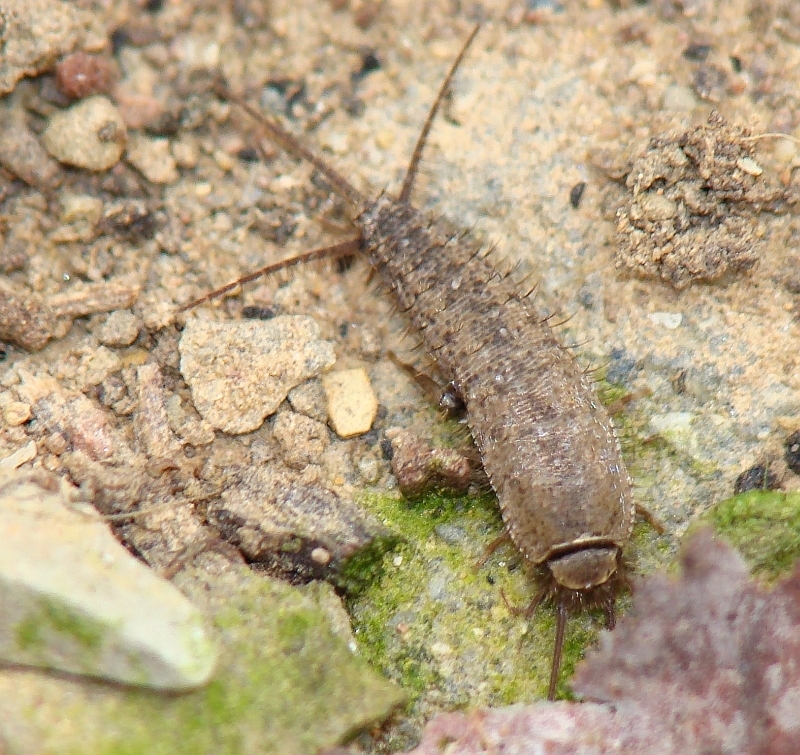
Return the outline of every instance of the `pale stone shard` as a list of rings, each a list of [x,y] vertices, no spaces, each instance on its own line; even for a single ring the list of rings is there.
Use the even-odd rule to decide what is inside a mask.
[[[202,616],[179,591],[133,557],[87,505],[78,509],[71,499],[71,487],[56,478],[42,472],[8,475],[0,486],[0,635],[0,659],[9,663],[40,667],[159,689],[181,691],[205,685],[213,673],[217,653],[204,627]]]
[[[353,437],[369,431],[377,414],[378,402],[366,372],[362,367],[357,369],[334,371],[322,376],[322,384],[327,397],[327,406],[330,425],[336,434],[343,438]]]

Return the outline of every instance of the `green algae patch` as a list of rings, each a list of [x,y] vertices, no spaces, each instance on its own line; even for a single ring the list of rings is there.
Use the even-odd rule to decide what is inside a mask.
[[[432,494],[414,502],[391,496],[364,496],[359,502],[401,537],[401,543],[384,557],[379,577],[360,593],[348,598],[348,607],[361,653],[379,670],[405,688],[412,695],[411,718],[421,719],[436,710],[530,702],[546,696],[555,636],[555,613],[551,605],[543,605],[530,617],[515,614],[509,607],[528,607],[538,588],[535,579],[523,569],[522,559],[511,543],[502,544],[482,566],[477,566],[492,542],[504,531],[495,496],[451,496]],[[580,611],[569,617],[559,689],[561,698],[570,696],[568,681],[576,665],[605,624],[602,611]],[[634,573],[648,573],[670,560],[670,540],[645,523],[637,523],[627,551]],[[611,401],[624,397],[626,391],[609,387],[607,394]],[[618,605],[620,614],[630,602],[624,595]]]
[[[554,610],[545,605],[529,617],[515,614],[504,601],[503,594],[511,606],[527,607],[536,592],[536,582],[525,570],[517,550],[511,544],[503,544],[479,567],[491,543],[504,531],[495,497],[488,495],[452,497],[433,493],[413,502],[389,496],[369,496],[361,503],[403,538],[398,548],[384,556],[382,576],[361,593],[348,599],[348,607],[361,653],[381,672],[404,687],[412,697],[411,718],[420,720],[436,710],[530,702],[546,695],[555,635]],[[568,622],[565,661],[566,669],[572,669],[603,624],[593,615],[581,611]],[[393,748],[409,744],[400,741],[390,743]]]
[[[107,626],[61,603],[45,598],[39,598],[30,607],[22,620],[17,623],[13,630],[17,651],[17,661],[45,667],[59,667],[61,660],[66,654],[76,666],[91,674],[97,665],[97,659],[108,630]]]
[[[399,545],[401,538],[393,533],[384,535],[376,537],[370,544],[360,549],[343,564],[339,570],[330,577],[330,582],[344,592],[350,595],[357,595],[383,576],[385,556]]]
[[[24,721],[8,732],[0,723],[0,734],[12,752],[69,755],[90,752],[100,755],[242,755],[268,753],[300,755],[335,746],[361,729],[381,721],[405,700],[401,690],[371,670],[364,659],[353,653],[346,641],[334,634],[327,615],[313,596],[286,584],[254,574],[243,568],[226,570],[210,577],[199,568],[180,574],[177,583],[215,627],[221,655],[217,673],[207,686],[189,694],[171,695],[25,671],[0,671],[0,721]]]
[[[754,490],[733,497],[719,503],[699,521],[711,524],[719,534],[724,537],[741,552],[755,574],[774,579],[789,570],[800,557],[800,493],[790,493]]]

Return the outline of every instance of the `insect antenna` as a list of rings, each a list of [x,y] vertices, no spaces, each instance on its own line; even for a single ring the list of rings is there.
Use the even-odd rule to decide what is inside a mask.
[[[218,82],[215,88],[218,96],[234,103],[255,120],[268,135],[270,139],[287,152],[312,164],[325,178],[331,185],[335,192],[348,202],[359,212],[363,211],[367,203],[366,198],[343,176],[320,157],[302,144],[300,140],[292,134],[273,118],[263,114],[250,105],[243,99],[229,92],[222,83]]]
[[[340,258],[357,253],[361,247],[361,238],[346,241],[338,244],[309,251],[291,258],[272,263],[244,276],[189,303],[180,308],[181,312],[198,306],[225,294],[239,286],[257,279],[263,276],[278,272],[301,264],[334,256]]]
[[[480,24],[476,24],[473,30],[462,47],[440,89],[427,117],[414,149],[404,180],[399,197],[399,202],[404,203],[408,202],[412,191],[424,147],[435,117],[457,70],[461,63],[470,45],[480,29]]]

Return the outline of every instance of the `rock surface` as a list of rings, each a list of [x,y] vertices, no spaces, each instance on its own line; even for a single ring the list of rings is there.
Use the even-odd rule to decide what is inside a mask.
[[[114,361],[96,345],[104,317],[88,316],[65,334],[58,321],[43,352],[29,355],[11,345],[0,367],[0,395],[32,406],[31,420],[0,428],[0,457],[74,477],[109,513],[148,508],[119,531],[155,568],[167,569],[185,547],[203,547],[207,534],[200,510],[219,488],[231,465],[260,466],[282,455],[270,420],[251,434],[230,438],[198,417],[177,367],[175,308],[260,266],[342,240],[335,229],[349,214],[311,167],[266,143],[267,158],[259,157],[253,124],[214,94],[219,70],[237,93],[262,92],[261,102],[368,197],[397,190],[430,103],[474,21],[475,6],[434,0],[421,23],[418,2],[367,3],[380,9],[368,30],[355,25],[351,4],[302,0],[209,4],[122,1],[92,8],[118,19],[110,60],[123,76],[112,94],[129,127],[168,139],[182,172],[173,185],[148,184],[125,160],[106,173],[63,170],[64,192],[96,196],[106,209],[91,243],[62,242],[57,200],[21,182],[1,181],[0,270],[46,305],[92,280],[110,285],[133,272],[143,289],[139,302],[125,304],[141,322],[140,337]],[[797,357],[800,275],[797,213],[759,213],[753,231],[762,246],[753,270],[678,290],[655,279],[635,279],[614,267],[615,200],[624,190],[609,180],[597,157],[645,148],[652,136],[707,124],[710,106],[695,94],[695,76],[705,64],[681,54],[689,41],[707,37],[713,63],[727,68],[730,86],[715,105],[731,125],[748,125],[754,136],[798,132],[800,60],[791,2],[637,2],[514,3],[480,5],[487,19],[457,74],[445,116],[435,118],[414,192],[414,204],[496,243],[527,288],[539,284],[535,307],[554,322],[572,317],[556,334],[584,367],[607,365],[603,389],[643,396],[615,417],[638,498],[668,529],[663,539],[637,525],[627,554],[645,574],[667,561],[689,523],[729,495],[742,471],[768,462],[788,491],[799,487],[800,477],[782,462],[786,440],[800,430]],[[418,695],[414,705],[376,748],[400,750],[413,746],[420,724],[442,709],[529,702],[542,693],[553,644],[552,612],[541,610],[529,619],[510,615],[499,590],[515,605],[528,605],[535,592],[511,548],[502,548],[478,571],[473,566],[502,528],[492,497],[447,499],[434,495],[412,505],[397,495],[385,431],[392,426],[407,428],[437,447],[459,448],[464,432],[438,415],[415,381],[387,358],[407,324],[383,286],[365,287],[361,255],[351,264],[296,266],[289,275],[260,280],[205,310],[213,319],[236,319],[252,304],[262,313],[312,315],[326,340],[337,340],[338,368],[366,365],[381,408],[369,433],[345,441],[333,433],[316,471],[345,498],[359,501],[408,539],[383,562],[383,578],[349,602],[363,656]],[[138,445],[143,426],[154,454],[162,446],[163,413],[136,410],[154,384],[136,371],[146,361],[160,364],[167,418],[183,448],[169,459],[147,458]],[[796,185],[798,147],[791,139],[753,138],[762,180]],[[44,76],[18,87],[31,135],[60,101],[49,96],[54,77]],[[99,408],[132,450],[113,444],[120,461],[89,458],[95,424],[80,421]],[[17,367],[50,374],[66,393],[64,402],[18,396]],[[565,677],[602,622],[586,613],[569,622]],[[293,409],[326,423],[328,413],[298,400]],[[660,419],[692,417],[682,436]],[[570,202],[573,188],[586,185],[579,207]],[[656,216],[666,208],[648,199],[647,211]]]
[[[58,57],[79,47],[94,50],[99,49],[105,44],[106,36],[100,19],[88,11],[81,8],[72,3],[59,0],[4,0],[2,6],[2,55],[0,59],[0,95],[10,92],[18,80],[25,76],[33,76],[52,66]]]
[[[221,655],[218,672],[207,687],[184,695],[163,696],[111,685],[86,683],[76,678],[51,676],[20,668],[0,670],[0,740],[16,755],[62,755],[66,753],[145,752],[157,755],[305,755],[332,747],[361,729],[382,721],[404,698],[402,691],[373,672],[349,647],[354,641],[348,630],[337,636],[332,628],[349,626],[333,590],[302,591],[275,580],[256,575],[244,567],[230,567],[220,556],[206,555],[198,566],[181,572],[175,582],[213,625]],[[330,615],[338,616],[332,625]]]
[[[209,506],[208,517],[226,539],[240,549],[248,561],[258,563],[272,573],[286,576],[294,580],[327,579],[336,582],[352,557],[373,547],[375,561],[397,540],[378,519],[335,491],[277,466],[247,469],[228,481],[220,498]]]
[[[212,675],[217,655],[197,610],[177,590],[129,554],[92,510],[71,508],[70,491],[64,483],[42,473],[29,473],[10,478],[0,487],[0,596],[3,608],[0,618],[0,657],[6,662],[58,670],[163,690],[185,690],[204,685]]]
[[[319,328],[311,318],[300,316],[282,316],[269,321],[245,321],[221,323],[194,318],[187,322],[180,340],[180,371],[191,388],[193,401],[198,412],[214,427],[228,433],[237,434],[256,430],[266,417],[274,413],[292,388],[333,365],[335,358],[332,344],[319,339]]]

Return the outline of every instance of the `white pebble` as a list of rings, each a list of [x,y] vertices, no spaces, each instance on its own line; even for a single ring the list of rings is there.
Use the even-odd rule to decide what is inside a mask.
[[[649,315],[649,319],[655,324],[673,330],[677,329],[682,323],[683,316],[681,313],[655,312]]]

